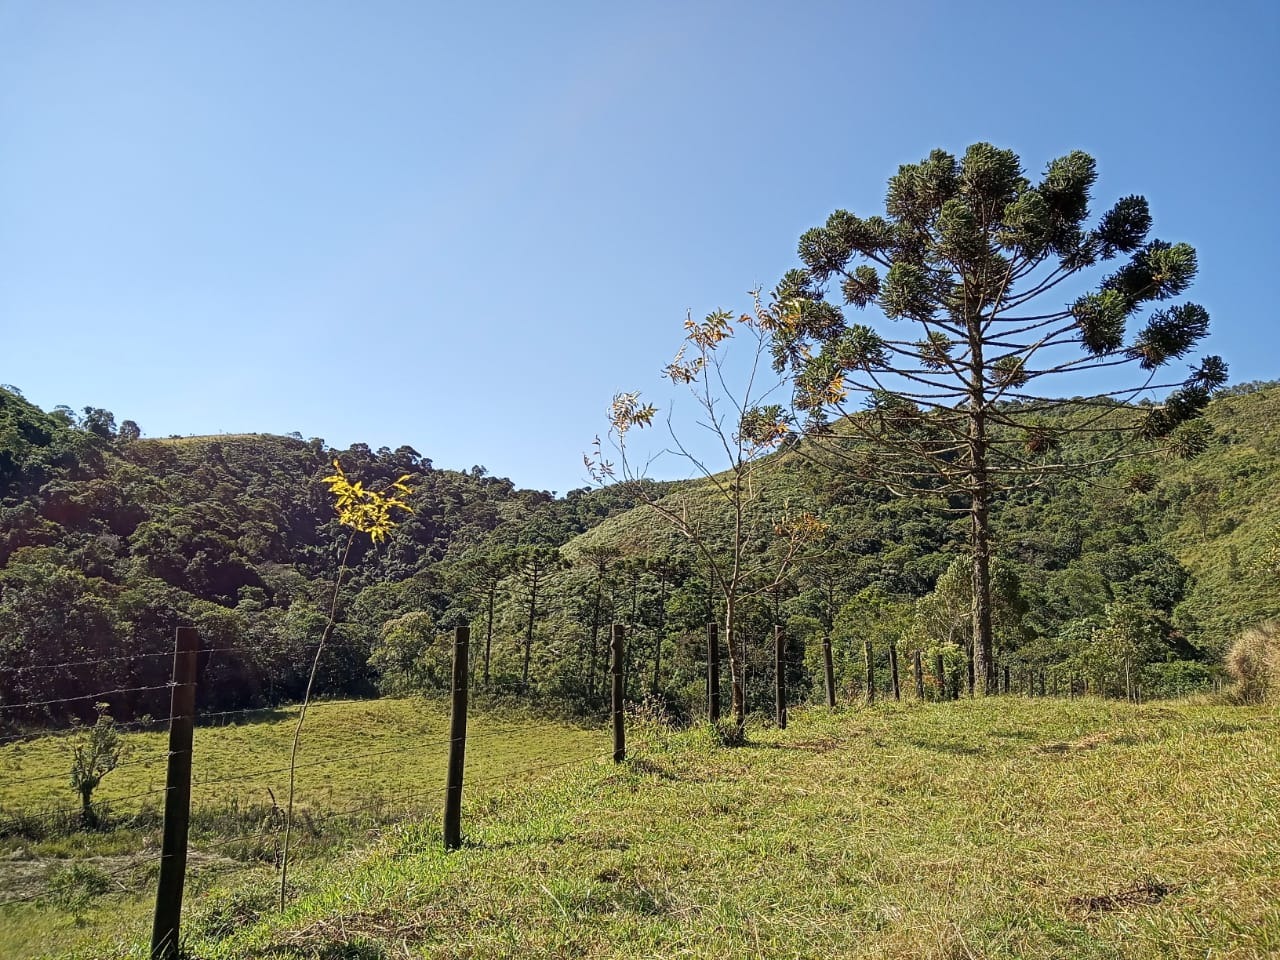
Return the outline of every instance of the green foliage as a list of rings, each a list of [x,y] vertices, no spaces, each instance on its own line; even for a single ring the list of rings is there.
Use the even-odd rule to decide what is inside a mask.
[[[1226,383],[1226,366],[1219,357],[1207,357],[1187,376],[1159,384],[1140,372],[1129,386],[1116,374],[1127,363],[1152,372],[1188,355],[1209,333],[1209,313],[1196,303],[1177,303],[1150,310],[1137,332],[1129,330],[1148,306],[1183,294],[1197,274],[1197,254],[1188,244],[1146,239],[1152,221],[1144,198],[1125,197],[1090,226],[1090,193],[1097,177],[1094,158],[1078,150],[1049,162],[1038,184],[1026,178],[1014,152],[977,142],[959,159],[939,149],[919,163],[903,165],[889,181],[883,218],[862,219],[841,209],[801,237],[797,251],[807,271],[788,273],[773,294],[793,319],[773,332],[775,365],[790,372],[796,405],[808,416],[807,431],[833,469],[877,482],[895,494],[928,498],[951,510],[968,509],[973,520],[968,535],[974,585],[971,618],[975,659],[987,693],[995,688],[990,581],[991,509],[998,495],[1066,474],[1090,476],[1099,465],[1126,455],[1118,439],[1164,446],[1182,457],[1205,450],[1209,435],[1190,426],[1204,412],[1213,391]],[[1057,300],[1059,284],[1124,253],[1130,259],[1068,305]],[[1054,384],[1087,370],[1105,371],[1117,380],[1094,398],[1054,396]],[[1138,417],[1126,403],[1154,388],[1174,392]],[[1088,437],[1110,434],[1109,450],[1062,442],[1069,432]],[[869,324],[847,322],[843,308],[879,313]],[[838,282],[844,306],[826,300],[832,280]],[[905,340],[893,322],[913,324]]]
[[[442,692],[450,689],[452,648],[447,636],[437,629],[430,614],[422,612],[412,612],[384,623],[369,659],[370,666],[378,673],[378,687],[383,693],[400,694],[417,691]]]
[[[78,913],[83,910],[94,899],[108,892],[112,886],[110,878],[104,871],[87,864],[74,863],[68,866],[57,869],[50,877],[48,883],[50,894],[53,900],[59,907]]]
[[[20,479],[0,495],[0,694],[9,705],[122,687],[155,686],[160,690],[106,697],[117,720],[164,714],[173,628],[193,622],[212,648],[199,691],[201,712],[295,702],[303,694],[306,664],[323,630],[335,564],[347,536],[315,482],[333,458],[322,442],[260,436],[104,443],[56,412],[45,414],[10,393],[3,410],[47,434],[48,444],[27,440]],[[587,712],[601,705],[608,623],[629,623],[636,666],[628,674],[628,695],[639,697],[655,688],[673,710],[694,717],[702,711],[705,622],[715,614],[707,564],[678,532],[635,506],[642,494],[615,487],[554,497],[473,471],[440,471],[411,449],[373,451],[358,445],[339,454],[345,472],[379,487],[411,472],[412,507],[376,549],[362,537],[339,593],[338,622],[318,667],[317,688],[324,696],[372,694],[380,674],[368,663],[386,624],[413,612],[424,614],[441,634],[463,620],[472,622],[475,680],[481,686],[492,609],[491,689],[519,689],[528,625],[528,588],[510,566],[517,547],[559,548],[579,569],[554,569],[539,583],[527,695]],[[1244,627],[1280,615],[1280,500],[1280,392],[1265,384],[1225,392],[1207,411],[1213,438],[1205,452],[1186,460],[1138,457],[1115,469],[1102,462],[1089,476],[1064,475],[1003,493],[993,502],[996,577],[1013,576],[1025,605],[1020,630],[997,629],[998,654],[1005,664],[1063,671],[1071,653],[1059,632],[1074,621],[1100,622],[1108,603],[1135,604],[1148,609],[1162,644],[1140,676],[1145,696],[1160,686],[1147,672],[1166,662],[1216,663]],[[761,601],[744,604],[740,623],[751,652],[746,681],[751,708],[771,702],[773,617],[796,625],[790,635],[798,663],[789,681],[797,697],[821,686],[821,640],[845,605],[869,587],[898,603],[933,597],[920,612],[936,626],[932,639],[913,615],[902,636],[901,653],[954,640],[963,651],[967,577],[961,569],[942,576],[963,552],[967,529],[949,511],[889,494],[872,482],[835,470],[807,443],[787,443],[754,468],[744,509],[745,555],[764,572],[778,563],[778,522],[811,514],[826,528],[797,554],[788,578]],[[712,483],[646,486],[714,543],[732,538],[733,515]],[[1069,458],[1106,457],[1121,446],[1116,436],[1059,429],[1070,415],[1038,415]],[[4,712],[16,725],[94,721],[91,702]],[[859,647],[852,647],[849,679],[860,684]],[[56,670],[31,670],[32,665],[105,660]],[[674,571],[662,577],[645,559],[674,561]]]
[[[73,739],[69,747],[71,755],[70,785],[81,801],[82,818],[86,827],[94,827],[97,822],[97,817],[92,805],[92,797],[106,775],[116,769],[124,752],[124,744],[114,722],[107,712],[108,705],[101,703],[97,705],[98,715],[93,725]]]

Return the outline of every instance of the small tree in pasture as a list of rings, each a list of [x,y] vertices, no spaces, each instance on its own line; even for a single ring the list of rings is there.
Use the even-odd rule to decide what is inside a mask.
[[[72,762],[70,773],[70,785],[80,798],[82,822],[87,829],[97,826],[97,816],[92,804],[92,797],[104,777],[118,766],[124,752],[124,744],[114,722],[108,713],[108,704],[99,702],[96,706],[98,716],[94,724],[76,737],[71,746]]]

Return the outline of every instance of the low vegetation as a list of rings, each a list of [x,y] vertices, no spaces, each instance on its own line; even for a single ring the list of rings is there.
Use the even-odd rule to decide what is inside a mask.
[[[151,920],[167,741],[162,733],[124,732],[120,738],[128,755],[96,789],[94,827],[86,830],[67,775],[78,734],[45,737],[0,748],[0,901],[32,899],[0,909],[0,955],[14,958],[64,952],[77,946],[90,956],[108,939],[137,940]],[[291,867],[302,875],[336,851],[369,843],[381,828],[415,814],[433,820],[439,816],[448,737],[448,715],[438,706],[420,700],[386,700],[313,703],[298,758],[296,825]],[[243,716],[238,724],[197,727],[194,749],[189,903],[198,903],[212,883],[231,879],[252,889],[273,887],[280,855],[285,790],[296,709]],[[525,716],[518,708],[476,712],[470,725],[467,771],[472,799],[543,777],[566,761],[603,755],[609,748],[606,735],[594,729]]]
[[[390,828],[375,845],[301,872],[299,895],[283,915],[272,911],[270,881],[261,875],[198,880],[187,949],[199,960],[225,958],[595,956],[744,956],[920,958],[1257,958],[1280,951],[1280,739],[1270,710],[1188,701],[1138,707],[1094,698],[1049,700],[1005,697],[945,704],[891,704],[835,712],[798,711],[786,732],[750,724],[745,746],[726,751],[702,728],[681,732],[634,720],[632,758],[619,767],[603,760],[577,763],[537,784],[470,796],[466,811],[467,846],[445,855],[434,818]],[[73,957],[141,957],[137,924],[118,914],[126,895],[86,878],[64,884],[81,892],[85,922],[98,924],[99,943]],[[5,927],[33,922],[34,913],[9,913]]]

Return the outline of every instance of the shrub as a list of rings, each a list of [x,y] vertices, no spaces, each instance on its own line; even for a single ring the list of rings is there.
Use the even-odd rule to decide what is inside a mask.
[[[1252,703],[1280,700],[1280,621],[1270,619],[1242,632],[1231,645],[1226,658],[1227,669],[1237,685],[1237,694],[1243,702]]]
[[[1176,698],[1207,691],[1212,685],[1216,668],[1200,662],[1185,660],[1150,663],[1141,672],[1142,695],[1145,699]]]
[[[53,873],[49,880],[49,887],[53,901],[59,906],[79,912],[85,908],[91,900],[108,892],[111,888],[111,881],[109,876],[101,870],[85,864],[76,863],[67,867],[59,869]]]
[[[108,704],[99,702],[96,706],[98,714],[95,724],[83,731],[71,744],[71,755],[70,786],[81,797],[83,825],[90,829],[98,825],[99,819],[92,805],[92,796],[104,777],[118,766],[124,751],[124,743],[112,719],[107,712]]]

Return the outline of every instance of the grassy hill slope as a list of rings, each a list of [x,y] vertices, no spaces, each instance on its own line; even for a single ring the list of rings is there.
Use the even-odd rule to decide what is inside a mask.
[[[168,734],[153,730],[124,733],[126,752],[121,766],[106,776],[95,797],[108,829],[78,832],[72,793],[67,787],[71,736],[54,735],[0,746],[0,903],[31,897],[29,901],[0,907],[0,957],[21,958],[79,951],[80,956],[97,958],[113,954],[109,943],[136,943],[148,929],[154,896]],[[379,828],[411,816],[440,818],[450,721],[445,706],[416,699],[318,702],[310,708],[299,755],[291,876],[304,877],[341,850],[368,844]],[[289,751],[298,713],[293,708],[238,715],[235,725],[197,727],[193,751],[193,802],[187,904],[198,908],[214,885],[233,884],[254,904],[270,903],[283,824],[278,807],[287,797]],[[476,709],[470,719],[467,758],[468,795],[473,802],[519,783],[536,781],[570,758],[602,756],[609,748],[606,732],[503,711]]]
[[[204,897],[189,949],[197,958],[438,957],[588,956],[592,957],[729,956],[960,958],[1262,957],[1280,950],[1280,749],[1275,716],[1260,710],[1182,703],[1139,708],[1093,700],[999,700],[797,715],[789,731],[757,731],[746,749],[715,749],[702,731],[640,735],[627,764],[587,763],[543,786],[470,805],[466,819],[469,844],[459,853],[444,855],[434,823],[403,827],[319,877],[284,915],[235,916],[236,893]]]

